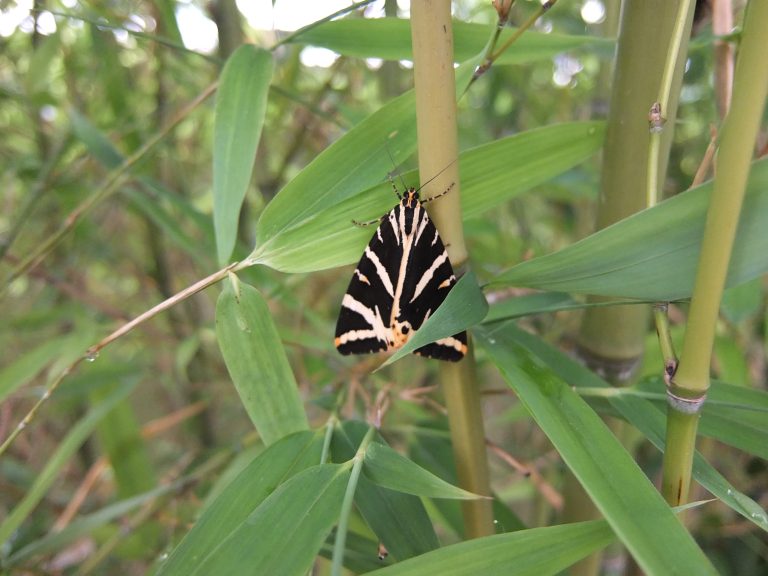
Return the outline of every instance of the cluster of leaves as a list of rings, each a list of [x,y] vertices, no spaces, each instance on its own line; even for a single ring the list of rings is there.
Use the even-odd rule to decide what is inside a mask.
[[[598,294],[651,301],[689,297],[710,186],[705,184],[575,244],[570,235],[586,218],[584,194],[597,180],[588,161],[602,146],[603,122],[577,120],[596,98],[598,67],[611,42],[583,35],[527,33],[460,102],[462,211],[478,278],[492,290],[527,287],[545,291],[487,306],[473,274],[465,277],[421,335],[428,340],[472,326],[487,381],[504,382],[516,395],[504,397],[488,430],[525,461],[552,447],[585,488],[606,520],[530,530],[509,504],[532,496],[530,481],[499,473],[494,510],[502,535],[440,547],[463,536],[458,499],[475,497],[458,489],[444,417],[408,403],[408,389],[398,390],[380,433],[409,454],[406,459],[359,422],[374,405],[366,396],[388,380],[379,373],[362,385],[359,366],[336,357],[329,334],[346,275],[323,271],[357,261],[370,233],[349,223],[376,217],[392,206],[391,188],[384,178],[393,165],[410,162],[417,143],[413,92],[392,98],[357,89],[375,76],[361,58],[409,59],[410,34],[407,20],[350,18],[310,27],[273,51],[246,45],[227,58],[214,107],[189,112],[153,156],[141,149],[176,119],[166,109],[180,109],[220,73],[214,63],[178,49],[182,41],[170,4],[159,3],[156,44],[141,34],[121,38],[102,25],[122,17],[112,12],[81,14],[48,37],[16,33],[6,41],[15,74],[8,80],[4,157],[15,159],[3,173],[20,226],[7,216],[2,225],[13,232],[4,262],[11,271],[81,205],[106,197],[115,178],[130,172],[113,190],[120,194],[92,208],[60,249],[8,286],[2,306],[15,329],[5,336],[0,398],[21,415],[39,390],[26,383],[43,384],[75,359],[107,325],[130,318],[234,257],[246,264],[217,297],[215,335],[229,378],[211,341],[212,300],[174,307],[163,324],[153,323],[134,347],[126,340],[69,378],[46,410],[2,458],[6,515],[0,527],[4,563],[11,567],[53,567],[69,553],[84,549],[85,568],[154,562],[161,574],[216,573],[305,574],[319,553],[357,573],[431,574],[515,573],[554,574],[618,538],[648,573],[712,573],[711,565],[647,479],[659,457],[649,456],[642,470],[597,414],[626,419],[656,448],[664,445],[663,383],[651,377],[636,389],[613,394],[605,382],[550,345],[518,327],[514,319],[582,306],[568,294]],[[756,314],[765,314],[759,275],[765,273],[768,162],[754,166],[729,282],[744,285],[728,305],[745,349],[753,345]],[[768,459],[767,394],[733,382],[715,385],[701,422],[701,434],[758,458]],[[761,480],[719,472],[697,455],[694,478],[730,509],[710,517],[735,523],[750,536],[768,531],[768,518],[753,499]],[[456,22],[457,90],[465,89],[487,42],[489,25]],[[551,86],[551,57],[577,50],[586,70],[570,95]],[[301,67],[298,54],[305,45],[329,48],[344,56],[328,71]],[[99,453],[112,468],[115,491],[109,498],[93,490],[82,470],[99,470]],[[737,350],[722,345],[722,375],[747,372]],[[431,369],[409,358],[409,388],[429,384]],[[577,17],[565,9],[550,16],[559,29],[573,31]],[[89,509],[73,521],[70,506],[78,493],[89,493]],[[137,423],[155,417],[166,435],[160,440]],[[356,511],[334,532],[351,489]],[[569,247],[511,267],[527,250],[539,255],[565,243]],[[721,461],[747,471],[740,453],[728,450]],[[708,101],[689,120],[704,127]],[[255,156],[258,197],[248,192]],[[116,520],[128,517],[131,537],[125,539]],[[565,119],[551,111],[564,105],[573,107]],[[387,547],[389,559],[377,560],[379,541]],[[182,524],[168,537],[169,515]],[[415,184],[419,175],[405,170],[403,180]],[[670,173],[685,179],[683,160]],[[184,433],[167,432],[188,419]],[[242,435],[246,448],[229,446]],[[188,494],[206,498],[200,508]]]

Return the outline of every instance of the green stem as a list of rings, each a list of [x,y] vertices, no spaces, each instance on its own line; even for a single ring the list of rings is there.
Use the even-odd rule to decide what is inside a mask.
[[[732,105],[723,123],[720,146],[716,162],[714,187],[710,202],[679,367],[668,390],[668,423],[662,487],[666,500],[675,505],[686,502],[698,416],[710,385],[709,374],[712,350],[719,309],[742,205],[754,147],[768,93],[768,68],[764,65],[768,56],[768,46],[765,42],[764,32],[768,27],[768,1],[750,1],[745,13],[741,45],[735,71]]]
[[[456,159],[458,154],[455,82],[453,63],[453,42],[449,0],[424,0],[412,4],[411,9],[419,162],[419,170],[423,183],[434,177],[429,186],[439,192],[453,185],[451,192],[427,206],[446,246],[451,263],[456,267],[467,260],[467,252],[463,232],[460,201],[460,184]],[[462,488],[478,494],[490,495],[490,489],[484,430],[473,352],[471,344],[465,359],[457,363],[441,363],[440,374],[445,396],[459,483]],[[468,539],[494,533],[491,499],[467,501],[463,506],[465,530]],[[424,197],[436,195],[426,190]]]
[[[499,49],[488,57],[487,61],[488,67],[505,51],[518,40],[521,35],[527,30],[546,12],[553,7],[557,0],[551,0],[542,3],[539,7],[529,18],[523,25],[516,29],[510,38],[506,40]]]
[[[660,347],[664,363],[664,374],[665,382],[669,383],[677,368],[677,358],[672,340],[667,312],[668,312],[668,303],[656,303],[653,309],[655,323]]]
[[[492,66],[496,59],[514,44],[522,35],[527,30],[546,12],[553,7],[557,0],[547,0],[541,4],[537,10],[530,16],[526,22],[515,30],[499,49],[494,52],[494,49],[497,43],[501,33],[507,22],[508,11],[499,17],[494,34],[492,38],[487,45],[485,57],[483,64],[478,67],[464,92],[481,76]]]
[[[332,563],[331,572],[332,576],[342,576],[343,570],[343,562],[350,515],[354,501],[354,497],[360,474],[361,473],[366,451],[376,432],[376,428],[371,426],[364,437],[352,461],[352,469],[342,504],[339,522],[336,533],[332,557]]]
[[[648,160],[647,197],[647,207],[651,207],[658,203],[660,197],[659,188],[659,152],[661,145],[661,133],[663,129],[664,117],[670,101],[673,81],[687,29],[688,15],[692,6],[691,0],[681,0],[678,7],[678,11],[664,65],[662,78],[657,99],[651,107],[652,112]]]

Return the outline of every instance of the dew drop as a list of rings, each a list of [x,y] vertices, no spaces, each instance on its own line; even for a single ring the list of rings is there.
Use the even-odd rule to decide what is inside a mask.
[[[99,354],[98,352],[88,352],[85,356],[85,360],[90,363],[94,362],[98,358]]]

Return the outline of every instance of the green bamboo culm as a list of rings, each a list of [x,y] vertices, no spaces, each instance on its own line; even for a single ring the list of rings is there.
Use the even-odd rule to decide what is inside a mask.
[[[664,180],[671,146],[687,48],[687,41],[692,19],[692,11],[685,11],[686,0],[625,0],[606,5],[621,15],[618,25],[616,58],[612,77],[608,126],[602,157],[603,162],[595,229],[603,229],[646,208],[648,187],[659,191]],[[649,311],[647,306],[630,305],[589,308],[583,315],[577,342],[578,353],[583,362],[615,387],[631,386],[641,365],[648,329]],[[571,522],[601,518],[600,514],[573,475],[568,473],[564,486],[563,522]],[[659,99],[659,92],[669,94],[662,105],[669,129],[655,135],[655,147],[648,146],[648,113],[653,102]],[[570,571],[573,576],[592,576],[599,573],[602,553],[598,552],[574,565]],[[607,423],[626,446],[631,441],[632,431],[617,419]],[[590,297],[590,303],[607,302],[608,298]],[[621,554],[614,548],[608,555]],[[680,20],[681,11],[685,12],[684,20]]]
[[[716,323],[747,181],[756,138],[762,117],[768,92],[768,45],[765,41],[765,32],[768,28],[768,3],[764,0],[751,0],[745,10],[742,37],[735,71],[731,107],[723,123],[715,166],[716,175],[708,213],[679,366],[668,390],[668,408],[666,445],[663,464],[662,493],[671,506],[687,503],[699,414],[710,383],[709,373]]]
[[[461,218],[456,111],[452,24],[449,0],[420,0],[411,5],[411,16],[420,179],[422,183],[434,178],[421,194],[422,198],[432,197],[451,187],[451,192],[427,206],[445,244],[452,264],[456,270],[468,260]],[[440,363],[440,374],[446,403],[459,484],[463,488],[476,494],[490,495],[490,483],[478,383],[475,376],[474,357],[471,342],[467,355],[460,363]],[[466,537],[471,538],[494,534],[491,500],[483,499],[462,502]]]

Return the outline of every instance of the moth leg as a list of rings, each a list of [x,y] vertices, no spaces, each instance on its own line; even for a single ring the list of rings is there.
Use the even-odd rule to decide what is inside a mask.
[[[369,226],[373,224],[377,224],[381,223],[386,216],[386,213],[384,216],[368,221],[358,221],[354,219],[350,221],[356,226],[361,227],[365,227]]]
[[[424,204],[432,201],[443,196],[453,189],[455,183],[451,183],[444,191],[432,197],[421,200],[421,203]]]

